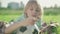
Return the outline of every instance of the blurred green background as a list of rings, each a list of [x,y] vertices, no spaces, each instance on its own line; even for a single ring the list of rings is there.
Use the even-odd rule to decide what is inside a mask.
[[[0,20],[6,21],[9,22],[10,20],[18,18],[20,15],[24,13],[24,9],[14,9],[4,8],[0,8]],[[60,17],[59,19],[60,15],[60,8],[44,8],[44,12],[43,21],[49,22],[50,20],[58,22],[60,22]]]
[[[14,9],[4,8],[0,8],[0,21],[3,21],[8,22],[12,20],[12,19],[15,20],[19,17],[20,17],[20,15],[24,13],[24,9]],[[45,6],[44,11],[44,15],[43,13],[44,17],[43,15],[43,21],[44,21],[48,23],[50,23],[50,21],[54,21],[60,23],[60,8],[55,8],[57,7],[51,8],[53,7],[47,8]],[[58,29],[58,33],[60,34],[60,28],[56,28]]]

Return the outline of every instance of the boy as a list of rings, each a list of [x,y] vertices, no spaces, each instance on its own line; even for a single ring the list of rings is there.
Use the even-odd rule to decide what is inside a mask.
[[[30,26],[36,23],[37,24],[39,25],[37,25],[40,29],[41,27],[41,14],[42,14],[41,10],[42,12],[41,8],[36,1],[37,0],[30,0],[25,7],[24,14],[15,21],[15,24],[11,25],[10,27],[6,28],[5,32],[8,33],[12,33],[13,32],[15,34],[32,34],[32,32],[35,28],[35,26]],[[23,32],[21,30],[21,27],[24,27],[22,29],[25,28],[26,29],[27,27],[27,30]],[[29,26],[28,27],[28,25],[29,25]],[[10,31],[9,32],[9,30],[10,30]]]

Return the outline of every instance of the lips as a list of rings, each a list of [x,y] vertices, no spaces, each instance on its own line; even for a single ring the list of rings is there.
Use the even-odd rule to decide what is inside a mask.
[[[32,15],[32,16],[37,18],[37,19],[41,18],[37,15]]]

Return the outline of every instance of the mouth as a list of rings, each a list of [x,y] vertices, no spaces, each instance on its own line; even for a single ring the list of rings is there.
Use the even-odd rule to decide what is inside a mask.
[[[36,19],[40,19],[40,16],[34,15],[31,16],[38,18]]]

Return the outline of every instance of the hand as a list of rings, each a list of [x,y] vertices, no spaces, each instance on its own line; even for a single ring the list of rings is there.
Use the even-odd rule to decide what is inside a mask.
[[[28,17],[27,19],[28,23],[26,24],[30,25],[34,25],[37,20],[37,18],[33,17]]]
[[[31,17],[38,19],[36,20],[40,19],[41,15],[40,17],[40,14],[32,14],[31,11],[27,14],[28,18]]]

